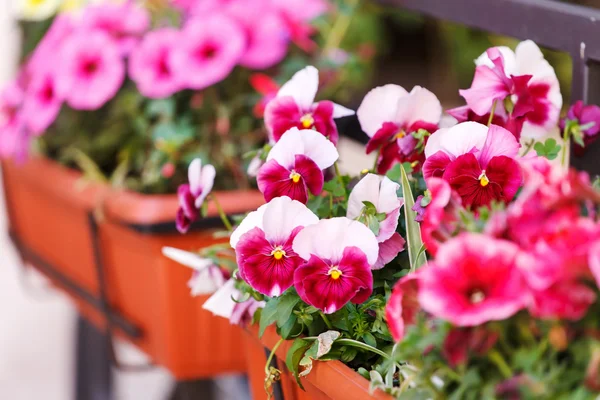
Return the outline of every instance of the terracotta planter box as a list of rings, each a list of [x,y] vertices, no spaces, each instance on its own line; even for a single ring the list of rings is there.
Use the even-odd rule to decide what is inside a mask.
[[[392,400],[392,397],[379,390],[370,395],[369,391],[369,382],[349,367],[339,361],[315,362],[311,372],[301,379],[305,392],[298,386],[293,376],[285,365],[286,354],[293,342],[288,341],[281,344],[276,353],[276,367],[282,372],[281,379],[278,384],[274,386],[274,400],[363,400],[367,399],[386,400]],[[262,400],[267,398],[264,388],[264,380],[265,376],[264,369],[269,352],[279,339],[273,327],[268,328],[262,338],[258,339],[258,326],[251,326],[245,331],[247,363],[247,368],[253,400]]]
[[[179,380],[213,376],[221,373],[246,371],[243,354],[242,331],[224,319],[215,317],[200,308],[207,296],[191,297],[186,284],[192,274],[190,269],[166,258],[160,253],[163,246],[194,250],[216,243],[211,233],[219,226],[215,208],[209,210],[209,216],[186,235],[179,235],[174,228],[174,218],[178,205],[175,195],[144,195],[123,191],[117,192],[104,185],[92,184],[82,185],[80,174],[46,159],[34,158],[23,165],[2,161],[2,168],[11,235],[24,261],[34,266],[72,296],[82,314],[100,326],[107,327],[113,332],[129,340],[150,356],[153,362],[166,368]],[[256,208],[264,201],[259,192],[226,192],[217,194],[226,212],[230,214],[245,212]]]

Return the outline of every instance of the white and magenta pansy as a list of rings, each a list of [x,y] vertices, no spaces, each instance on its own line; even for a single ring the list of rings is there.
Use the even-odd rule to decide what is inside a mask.
[[[400,214],[400,209],[404,203],[403,199],[398,197],[397,192],[400,186],[386,177],[368,173],[355,186],[349,196],[347,214],[348,218],[362,222],[372,230],[380,244],[378,260],[372,268],[379,269],[396,257],[398,253],[404,249],[405,241],[396,231]]]
[[[514,136],[504,128],[493,125],[489,127],[475,122],[463,122],[451,128],[441,129],[431,136],[425,148],[426,160],[423,167],[423,175],[426,180],[432,177],[440,177],[449,182],[450,186],[460,195],[465,206],[471,206],[475,208],[488,205],[494,200],[509,202],[515,195],[522,183],[522,173],[519,165],[516,160],[520,146]]]
[[[269,153],[265,164],[260,167],[257,177],[258,188],[265,195],[265,200],[269,201],[276,197],[286,196],[303,203],[307,203],[309,192],[315,195],[320,194],[323,188],[324,180],[323,170],[333,165],[339,156],[334,144],[316,130],[290,128],[273,147]]]
[[[192,296],[197,296],[205,294],[212,294],[225,283],[225,276],[222,270],[211,259],[202,257],[197,254],[183,250],[171,247],[162,247],[162,253],[163,255],[193,270],[192,276],[188,282],[188,286]]]
[[[207,196],[211,192],[216,174],[215,168],[209,164],[202,166],[202,161],[198,158],[192,161],[188,168],[188,177],[189,183],[180,185],[178,189],[179,209],[177,213],[176,222],[177,229],[182,233],[186,233],[192,223],[200,216],[200,209]]]
[[[265,110],[265,123],[273,142],[279,141],[283,134],[291,128],[295,127],[299,129],[314,129],[321,133],[335,144],[338,139],[338,130],[333,119],[355,114],[353,111],[327,100],[315,102],[315,99],[319,84],[318,71],[314,66],[309,66],[299,71],[279,89],[277,96],[268,103]]]
[[[371,268],[377,261],[379,249],[377,240],[372,231],[363,224],[345,217],[320,220],[317,224],[308,226],[298,233],[293,242],[293,251],[306,262],[297,267],[294,274],[294,285],[300,297],[307,303],[327,313],[332,313],[338,310],[350,301],[359,304],[367,300],[373,290],[373,278]]]
[[[385,173],[397,162],[407,162],[422,161],[422,153],[418,151],[419,140],[413,135],[422,129],[431,133],[436,131],[442,115],[442,107],[436,96],[428,90],[417,85],[409,93],[399,85],[389,84],[372,89],[366,96],[357,111],[357,116],[363,130],[370,138],[366,150],[368,154],[374,151],[379,151],[377,166],[377,172],[381,174]]]
[[[292,244],[295,238],[304,227],[318,222],[318,217],[314,214],[303,204],[288,197],[277,197],[248,215],[231,235],[230,240],[231,247],[235,249],[240,275],[247,283],[260,293],[269,296],[279,296],[293,284],[294,271],[304,262],[293,248]]]
[[[467,107],[448,111],[460,121],[471,119],[482,122],[478,117],[489,118],[494,102],[496,105],[493,123],[502,125],[515,134],[518,140],[521,137],[538,139],[548,135],[556,128],[562,104],[559,82],[554,70],[544,57],[538,46],[531,39],[520,43],[514,52],[506,47],[496,47],[490,49],[476,60],[476,71],[471,88],[459,91],[467,103]]]

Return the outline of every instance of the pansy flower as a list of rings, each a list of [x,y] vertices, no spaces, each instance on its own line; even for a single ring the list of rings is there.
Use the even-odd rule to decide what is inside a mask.
[[[163,28],[148,33],[137,47],[131,53],[129,64],[129,73],[133,81],[136,82],[138,89],[142,95],[152,98],[165,98],[180,90],[182,86],[179,78],[174,72],[172,61],[172,51],[176,46],[180,37],[177,30],[170,28]]]
[[[188,179],[189,183],[180,185],[178,191],[179,207],[176,218],[176,225],[178,230],[182,233],[186,233],[190,226],[200,215],[200,210],[204,201],[212,189],[216,173],[215,168],[209,164],[202,166],[202,162],[199,158],[195,158],[190,164],[188,168]]]
[[[229,319],[231,324],[240,325],[244,325],[251,322],[253,316],[258,308],[264,308],[265,301],[258,301],[251,297],[247,301],[239,302],[243,295],[235,288],[235,279],[229,279],[203,304],[202,308],[217,316]]]
[[[231,235],[230,240],[231,247],[235,249],[240,275],[247,283],[260,293],[271,297],[280,295],[293,284],[294,272],[304,261],[292,247],[293,241],[306,225],[318,223],[318,217],[314,214],[303,204],[288,197],[277,197],[248,215]]]
[[[600,132],[600,107],[592,104],[586,105],[581,100],[573,104],[569,109],[566,117],[560,121],[560,127],[562,131],[569,122],[575,125],[571,129],[575,128],[575,132],[570,132],[574,135],[579,135],[582,143],[586,146],[593,142],[597,137]],[[581,154],[582,152],[581,146],[577,146],[575,149],[577,154]]]
[[[300,130],[296,128],[292,128],[285,133],[269,152],[266,163],[260,167],[257,178],[259,190],[264,194],[266,202],[278,196],[286,196],[304,203],[308,202],[308,194],[317,195],[321,193],[324,182],[323,170],[331,166],[337,160],[339,155],[334,144],[327,139],[320,133],[314,130]]]
[[[520,146],[513,135],[505,129],[494,125],[489,128],[484,125],[473,122],[464,122],[453,127],[439,130],[430,137],[425,148],[426,160],[423,167],[423,173],[426,180],[432,177],[443,177],[461,197],[464,205],[476,208],[489,205],[493,200],[509,202],[515,195],[522,183],[522,174],[519,165],[515,160]]]
[[[425,138],[418,139],[414,136],[421,129],[431,133],[437,130],[442,113],[442,107],[436,96],[428,90],[417,85],[409,93],[399,85],[389,84],[371,90],[365,97],[357,111],[357,115],[363,131],[370,137],[366,150],[367,154],[378,150],[377,173],[384,174],[397,162],[407,162],[422,161],[422,148],[417,149],[421,139],[421,146]]]
[[[302,300],[328,314],[337,311],[350,301],[356,304],[362,303],[368,299],[373,290],[373,278],[371,269],[377,260],[379,251],[377,239],[371,230],[361,223],[345,217],[339,217],[320,221],[316,224],[308,226],[297,235],[293,242],[293,249],[305,262],[298,267],[294,274],[294,285]]]
[[[362,178],[353,188],[348,200],[347,217],[364,223],[373,230],[380,245],[380,253],[377,261],[373,268],[378,269],[383,267],[396,257],[398,253],[404,249],[405,241],[396,231],[400,214],[400,209],[404,203],[403,199],[398,197],[397,192],[400,186],[388,178],[369,173]]]
[[[514,131],[516,137],[539,138],[545,136],[556,127],[562,105],[562,98],[558,79],[554,70],[544,57],[537,45],[531,39],[520,43],[514,52],[506,47],[497,47],[489,49],[476,60],[476,71],[471,88],[459,91],[465,99],[469,108],[478,116],[490,115],[494,103],[496,103],[495,113],[507,116],[505,120],[509,129]]]
[[[268,103],[265,112],[265,123],[271,138],[275,142],[279,141],[282,135],[291,128],[295,127],[299,129],[314,129],[336,144],[338,139],[338,130],[333,119],[355,114],[353,111],[330,101],[314,102],[319,84],[318,70],[311,65],[298,72],[280,88],[275,98]]]
[[[460,326],[476,326],[491,321],[506,319],[525,307],[529,297],[527,287],[518,264],[520,250],[514,243],[473,233],[464,233],[447,242],[440,247],[434,260],[419,270],[418,293],[419,304],[426,312]]]
[[[202,257],[197,254],[187,251],[171,247],[162,247],[162,255],[192,269],[192,276],[188,282],[192,297],[207,294],[211,294],[224,285],[225,281],[228,277],[224,273],[211,259]]]

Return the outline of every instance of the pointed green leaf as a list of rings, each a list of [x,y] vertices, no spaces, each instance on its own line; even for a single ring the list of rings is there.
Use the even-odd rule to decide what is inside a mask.
[[[403,192],[404,202],[404,209],[406,228],[406,236],[407,246],[411,270],[415,270],[427,262],[425,254],[419,252],[423,244],[419,223],[415,221],[416,213],[412,208],[413,208],[415,202],[407,175],[403,167],[401,170],[401,184]]]

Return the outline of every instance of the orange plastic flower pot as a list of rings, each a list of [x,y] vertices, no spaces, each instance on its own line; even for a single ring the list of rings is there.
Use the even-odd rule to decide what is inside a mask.
[[[280,381],[272,388],[278,392],[278,397],[283,400],[363,400],[367,399],[384,400],[392,400],[392,397],[379,390],[370,395],[369,391],[369,382],[353,370],[339,361],[314,362],[312,370],[307,376],[300,378],[305,391],[299,387],[290,371],[286,368],[285,363],[287,352],[292,345],[292,341],[286,341],[279,346],[276,352],[276,367],[282,372]],[[264,389],[265,366],[269,352],[280,338],[273,327],[268,327],[262,338],[258,339],[258,327],[251,326],[245,331],[247,363],[247,372],[249,377],[251,392],[254,400],[262,400],[268,398]]]
[[[33,265],[71,295],[83,315],[101,327],[105,326],[107,317],[117,334],[131,341],[149,356],[153,362],[166,368],[179,380],[207,377],[229,372],[245,372],[242,331],[225,320],[214,316],[200,307],[208,296],[191,297],[187,285],[192,270],[163,256],[161,250],[164,245],[195,251],[223,240],[212,237],[216,226],[182,235],[172,231],[178,203],[175,195],[145,195],[124,191],[115,191],[104,185],[83,183],[79,173],[42,158],[32,158],[22,166],[9,161],[2,161],[5,192],[9,212],[10,232],[24,260]],[[252,190],[217,193],[220,203],[229,215],[256,209],[263,201],[261,194]],[[216,210],[209,207],[209,221],[215,221]],[[108,309],[102,299],[108,299]]]

